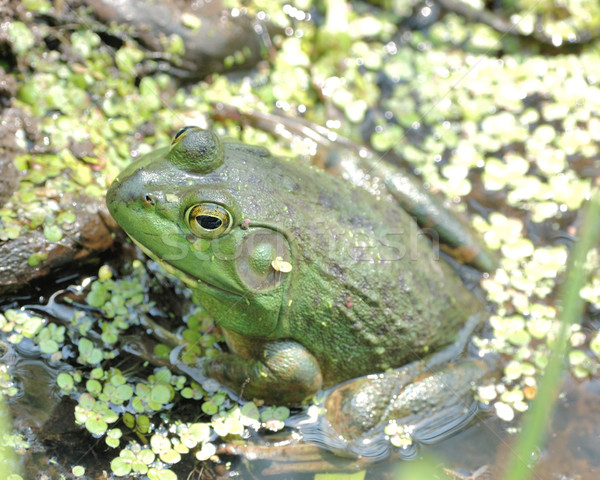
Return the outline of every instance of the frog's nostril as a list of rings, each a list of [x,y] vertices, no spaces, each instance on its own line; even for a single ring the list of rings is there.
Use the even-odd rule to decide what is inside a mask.
[[[149,194],[146,194],[144,197],[144,202],[149,206],[154,206],[156,202],[155,201],[154,197]]]

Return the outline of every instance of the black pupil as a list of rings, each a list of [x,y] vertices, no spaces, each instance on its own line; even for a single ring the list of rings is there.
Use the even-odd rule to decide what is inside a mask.
[[[196,220],[201,227],[207,230],[213,230],[219,228],[222,224],[222,220],[217,217],[206,215],[200,215],[196,217]]]
[[[181,136],[184,132],[195,127],[190,126],[186,126],[179,130],[175,136],[174,139],[175,140]]]

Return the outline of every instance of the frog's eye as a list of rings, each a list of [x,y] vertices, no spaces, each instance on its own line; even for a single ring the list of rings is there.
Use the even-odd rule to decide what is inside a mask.
[[[224,208],[218,204],[210,203],[202,203],[189,208],[186,213],[186,221],[193,234],[199,237],[206,238],[214,238],[222,235],[228,231],[233,222],[231,214]]]
[[[186,126],[179,130],[173,139],[168,153],[165,159],[179,168],[193,173],[206,174],[213,172],[224,163],[224,150],[218,137],[213,131],[205,130],[195,126]]]
[[[193,129],[198,129],[198,127],[192,126],[186,126],[182,128],[176,133],[176,134],[173,139],[173,142],[176,142],[179,138],[182,135],[187,131]]]

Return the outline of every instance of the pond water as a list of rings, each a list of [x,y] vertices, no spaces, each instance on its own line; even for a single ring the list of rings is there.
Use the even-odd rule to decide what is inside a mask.
[[[72,465],[85,465],[90,479],[108,469],[115,452],[106,446],[101,438],[95,439],[80,426],[75,424],[73,413],[76,402],[61,391],[56,382],[57,374],[66,367],[41,357],[38,348],[31,339],[25,339],[17,345],[6,344],[8,348],[0,360],[9,367],[19,392],[8,400],[15,431],[21,433],[31,446],[26,452],[22,461],[26,478],[59,478],[60,474],[70,476]],[[600,383],[595,379],[580,381],[568,375],[554,415],[551,422],[547,445],[538,452],[534,478],[595,479],[600,473]],[[512,451],[514,435],[508,433],[509,427],[517,426],[517,421],[509,424],[484,411],[468,427],[447,439],[432,445],[421,445],[413,457],[418,461],[389,461],[369,466],[365,478],[403,478],[414,473],[415,465],[422,461],[430,468],[434,466],[440,478],[498,478]],[[195,478],[248,478],[303,479],[312,478],[313,473],[297,472],[307,466],[278,458],[277,447],[271,447],[270,459],[253,462],[230,457],[231,465],[225,474],[221,465],[214,469],[208,468]],[[181,475],[194,469],[193,464],[183,461],[176,470]],[[41,305],[41,309],[63,314],[72,307],[50,307]],[[75,354],[69,347],[63,350],[64,359],[73,358]],[[347,461],[341,463],[347,475]]]

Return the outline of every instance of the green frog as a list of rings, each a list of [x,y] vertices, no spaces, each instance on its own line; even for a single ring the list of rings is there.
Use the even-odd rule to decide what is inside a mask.
[[[471,331],[485,318],[480,302],[467,290],[454,270],[439,257],[431,241],[425,237],[411,216],[381,193],[367,191],[301,162],[272,156],[267,149],[220,138],[212,131],[186,126],[176,134],[170,147],[145,155],[125,169],[108,189],[107,204],[112,215],[139,248],[189,287],[223,332],[228,351],[202,365],[203,373],[218,380],[242,397],[283,405],[300,405],[323,389],[332,388],[325,402],[325,414],[319,419],[321,431],[333,431],[329,438],[344,439],[345,444],[334,449],[361,455],[361,438],[399,416],[413,415],[422,410],[447,412],[448,399],[470,390],[487,372],[486,365],[476,359],[447,364],[459,355]]]

